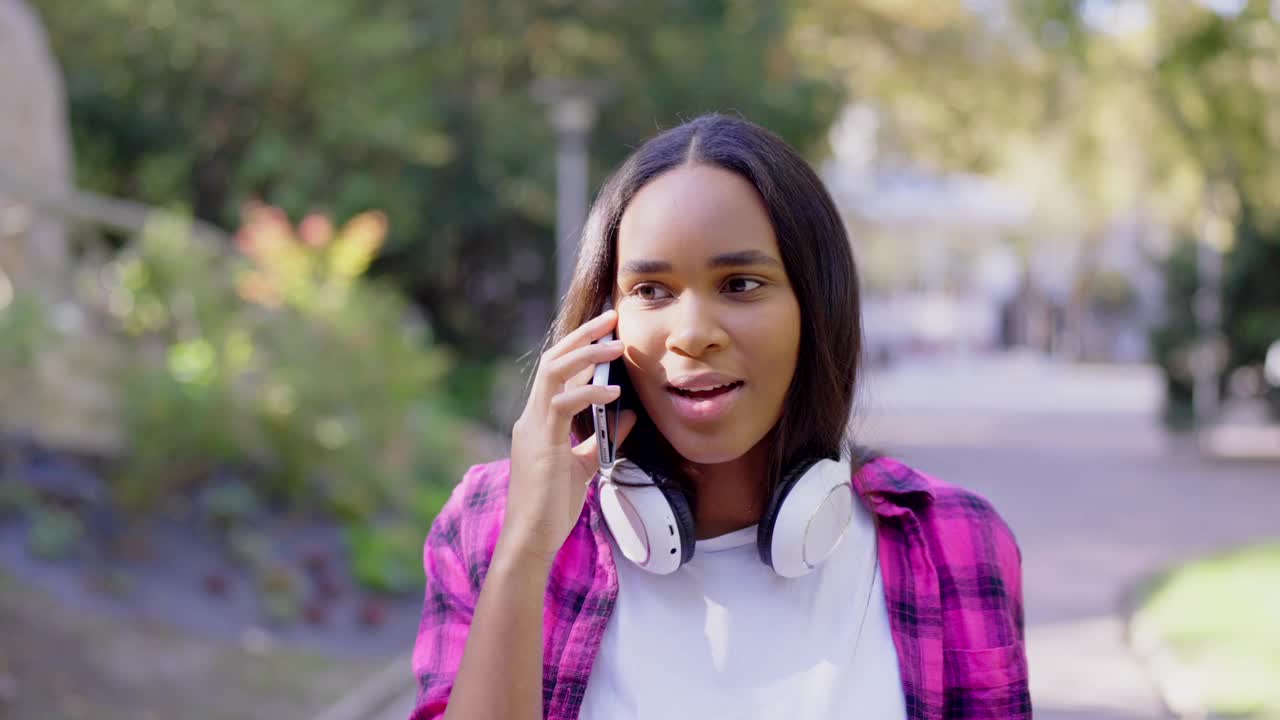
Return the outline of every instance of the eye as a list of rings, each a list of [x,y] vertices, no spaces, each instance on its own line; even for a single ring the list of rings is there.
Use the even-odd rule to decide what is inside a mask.
[[[765,285],[762,281],[752,278],[746,277],[733,277],[726,282],[726,288],[737,288],[736,293],[744,293],[749,292]],[[749,284],[754,284],[743,287],[744,283]]]
[[[637,285],[632,289],[631,293],[643,301],[648,302],[653,302],[663,299],[669,295],[666,290],[659,285],[652,283],[642,283]]]

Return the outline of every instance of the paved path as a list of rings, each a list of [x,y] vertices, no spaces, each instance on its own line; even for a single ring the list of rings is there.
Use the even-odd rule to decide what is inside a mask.
[[[863,436],[921,469],[986,494],[1012,526],[1022,547],[1033,697],[1037,718],[1167,718],[1150,679],[1125,647],[1123,622],[1125,597],[1138,583],[1175,563],[1203,553],[1280,534],[1280,464],[1230,464],[1203,460],[1187,442],[1168,439],[1153,420],[1159,400],[1158,379],[1145,369],[1067,368],[1008,358],[969,365],[919,365],[877,374],[868,382],[873,391],[864,406]]]
[[[1146,578],[1175,563],[1206,552],[1280,534],[1280,464],[1224,464],[1204,461],[1187,443],[1169,440],[1153,420],[1159,401],[1159,378],[1148,368],[1062,367],[1029,358],[1006,357],[979,361],[919,364],[874,373],[868,378],[858,426],[865,439],[928,472],[986,494],[1014,529],[1023,551],[1032,689],[1037,718],[1052,720],[1127,720],[1168,717],[1146,672],[1126,648],[1123,623],[1125,595]],[[413,699],[406,694],[373,720],[405,720]]]

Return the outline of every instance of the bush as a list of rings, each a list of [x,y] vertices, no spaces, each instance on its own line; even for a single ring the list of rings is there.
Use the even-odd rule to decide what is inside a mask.
[[[27,537],[29,551],[35,556],[48,560],[65,560],[73,554],[84,533],[84,528],[80,519],[75,513],[65,509],[41,507],[33,513]]]
[[[363,277],[385,234],[385,218],[375,211],[359,215],[337,230],[321,215],[308,216],[296,229],[278,208],[252,206],[237,237],[235,254],[195,240],[180,221],[159,220],[108,264],[97,303],[107,312],[125,349],[119,379],[128,456],[113,484],[122,506],[143,512],[171,493],[191,491],[222,466],[252,467],[255,492],[285,507],[325,510],[357,523],[389,508],[410,507],[420,486],[451,485],[456,475],[452,418],[440,382],[451,363],[448,353],[432,346],[428,326],[396,292]]]
[[[420,585],[423,532],[421,527],[407,522],[375,526],[351,527],[346,531],[346,539],[355,578],[363,586],[375,591],[393,593],[406,592]]]
[[[1235,227],[1235,244],[1223,260],[1222,292],[1224,337],[1227,355],[1219,380],[1219,391],[1226,392],[1229,374],[1240,368],[1260,366],[1270,344],[1280,338],[1280,262],[1280,228],[1261,228],[1256,223],[1256,214],[1245,209]],[[1152,354],[1163,371],[1166,382],[1166,421],[1176,426],[1195,423],[1191,400],[1193,380],[1188,366],[1189,355],[1201,336],[1193,311],[1193,298],[1199,285],[1195,240],[1183,239],[1165,264],[1166,298],[1166,316],[1164,324],[1154,330],[1151,337]],[[1280,393],[1270,391],[1261,395],[1273,417],[1280,418]]]
[[[1192,405],[1193,380],[1189,365],[1189,355],[1197,338],[1198,330],[1192,307],[1192,299],[1198,284],[1195,244],[1193,240],[1183,239],[1165,262],[1165,321],[1153,330],[1150,337],[1151,354],[1163,373],[1165,384],[1164,423],[1173,429],[1189,429],[1195,421]]]
[[[1280,340],[1280,226],[1259,227],[1255,220],[1258,213],[1246,211],[1237,233],[1237,243],[1227,264],[1225,274],[1225,297],[1227,333],[1231,339],[1232,367],[1261,365],[1271,344]],[[1280,393],[1273,389],[1262,396],[1273,418],[1280,419]]]
[[[21,408],[31,401],[29,394],[34,382],[35,359],[39,349],[49,335],[44,308],[33,296],[15,291],[4,273],[4,269],[0,267],[0,399],[0,430],[6,429],[17,419],[16,414],[22,412]]]
[[[3,274],[3,268],[0,268],[0,370],[14,371],[28,369],[33,363],[40,343],[47,331],[42,307],[32,296],[14,291]]]

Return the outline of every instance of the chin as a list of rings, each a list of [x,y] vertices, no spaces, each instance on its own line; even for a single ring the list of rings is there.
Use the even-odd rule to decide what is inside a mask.
[[[676,452],[687,461],[699,465],[711,465],[725,463],[739,459],[753,448],[756,443],[740,443],[727,432],[728,437],[719,438],[714,436],[693,435],[679,431],[669,433],[660,426],[660,430]]]

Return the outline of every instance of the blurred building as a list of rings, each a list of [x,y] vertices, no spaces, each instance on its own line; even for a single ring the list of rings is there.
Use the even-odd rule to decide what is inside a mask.
[[[1132,362],[1146,360],[1148,329],[1158,320],[1162,294],[1161,275],[1151,259],[1153,240],[1163,240],[1162,231],[1145,223],[1139,215],[1117,219],[1090,242],[1037,224],[1033,199],[1020,191],[980,175],[928,173],[878,147],[879,123],[876,111],[863,104],[848,107],[831,131],[832,157],[820,170],[850,228],[861,274],[869,358],[880,361],[942,353],[976,353],[1023,348],[1068,360]]]

